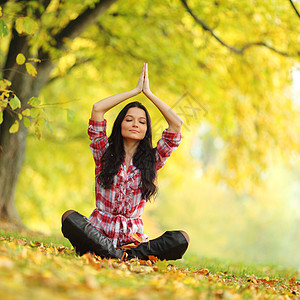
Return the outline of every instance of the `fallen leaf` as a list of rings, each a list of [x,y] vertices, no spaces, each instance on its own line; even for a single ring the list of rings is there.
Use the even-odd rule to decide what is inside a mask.
[[[153,263],[151,264],[156,264],[158,260],[158,258],[154,256],[150,256],[152,255],[148,256],[149,260]]]
[[[290,279],[289,278],[289,283],[292,283],[296,281],[295,276],[293,277]]]
[[[0,256],[0,266],[1,268],[5,268],[10,269],[14,267],[14,262],[12,260],[5,256],[1,255]]]
[[[205,275],[209,274],[209,270],[205,268],[201,268],[201,269],[194,272],[195,273],[202,274],[200,275]]]
[[[139,236],[138,237],[137,233],[134,233],[130,236],[140,243],[142,243],[143,239]]]

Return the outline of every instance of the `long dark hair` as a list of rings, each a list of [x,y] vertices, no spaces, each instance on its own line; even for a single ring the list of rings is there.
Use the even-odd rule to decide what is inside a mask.
[[[142,198],[148,200],[157,193],[157,187],[154,182],[156,177],[156,166],[155,153],[156,149],[152,145],[152,135],[150,115],[144,105],[136,101],[127,104],[119,113],[114,123],[111,135],[108,137],[109,146],[105,152],[101,160],[101,169],[97,179],[102,186],[107,189],[112,187],[114,176],[119,172],[120,165],[124,162],[125,154],[123,143],[123,137],[121,134],[121,124],[127,113],[130,108],[135,107],[142,109],[145,111],[147,123],[147,130],[144,139],[140,141],[136,151],[133,157],[133,165],[141,171],[141,181],[139,187],[142,193]]]

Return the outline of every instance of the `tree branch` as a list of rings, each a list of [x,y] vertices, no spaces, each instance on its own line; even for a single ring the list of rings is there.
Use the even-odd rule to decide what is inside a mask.
[[[213,30],[202,20],[197,17],[192,11],[185,0],[181,0],[181,1],[188,12],[198,24],[200,24],[202,28],[206,31],[210,32],[211,35],[220,43],[232,51],[239,54],[242,54],[240,49],[238,49],[229,45],[216,36]]]
[[[12,35],[8,51],[4,68],[4,78],[9,79],[7,80],[12,81],[14,76],[17,69],[16,67],[15,69],[16,63],[16,57],[18,53],[22,53],[26,56],[27,56],[28,46],[29,48],[26,36],[20,36],[17,32],[13,26],[12,31]]]
[[[274,52],[283,56],[290,57],[288,56],[292,56],[289,53],[278,50],[270,46],[263,42],[255,42],[247,44],[241,48],[241,54],[243,54],[245,50],[249,49],[250,47],[257,46],[262,46],[267,48]],[[299,56],[299,51],[298,54]]]
[[[81,14],[75,19],[71,21],[59,32],[53,37],[56,42],[55,49],[62,49],[64,46],[67,39],[74,39],[87,29],[91,24],[95,23],[102,14],[113,4],[118,0],[100,0],[99,2],[95,3],[93,8],[88,8]],[[38,52],[38,56],[42,61],[38,67],[38,73],[40,74],[42,70],[49,70],[45,74],[50,72],[51,68],[53,67],[51,59],[49,57],[49,53],[42,48],[40,48]],[[49,79],[47,75],[43,80],[44,82],[48,82]]]
[[[292,0],[289,0],[289,1],[291,4],[298,17],[300,18],[300,15]]]
[[[15,22],[13,22],[12,29],[11,41],[10,42],[9,49],[4,67],[5,72],[4,76],[11,81],[17,69],[13,67],[17,65],[15,60],[18,53],[22,53],[26,56],[27,56],[27,52],[29,48],[28,41],[28,36],[24,34],[23,35],[19,35],[15,28]],[[50,4],[51,0],[42,0],[40,4],[43,5],[45,11],[49,4]],[[35,18],[38,19],[40,18],[43,12],[39,11],[41,10],[35,9],[34,14]],[[26,11],[26,8],[24,7],[21,12],[20,15],[25,15]],[[2,2],[0,3],[4,2],[6,1],[0,1]]]
[[[7,2],[9,1],[7,0],[0,0],[0,6],[4,6],[6,3]]]
[[[231,51],[241,55],[244,54],[245,51],[251,47],[256,46],[262,46],[267,48],[276,53],[286,57],[290,56],[294,56],[290,54],[289,53],[278,50],[268,45],[264,42],[257,42],[249,43],[244,46],[241,48],[237,48],[228,44],[218,37],[210,27],[202,20],[196,16],[188,5],[186,0],[181,0],[182,3],[188,12],[193,18],[204,30],[209,32],[219,43],[227,48]],[[297,54],[298,57],[300,54],[300,50]]]
[[[95,4],[94,8],[88,8],[80,15],[74,20],[70,21],[66,27],[62,30],[54,37],[57,43],[56,48],[58,49],[62,48],[66,39],[73,39],[80,35],[84,31],[93,23],[96,22],[99,17],[113,4],[118,0],[102,0]]]

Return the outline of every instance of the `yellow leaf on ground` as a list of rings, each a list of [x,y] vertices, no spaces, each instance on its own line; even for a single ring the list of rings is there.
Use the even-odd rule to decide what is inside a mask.
[[[141,243],[142,243],[142,238],[140,237],[135,233],[134,233],[130,236],[133,238],[137,241]]]
[[[0,268],[9,268],[9,269],[13,268],[14,264],[12,260],[5,256],[1,255],[0,256]]]

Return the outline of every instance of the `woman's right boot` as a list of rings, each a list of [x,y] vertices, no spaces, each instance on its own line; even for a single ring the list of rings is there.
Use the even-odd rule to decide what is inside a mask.
[[[71,243],[75,249],[76,253],[80,255],[80,256],[88,252],[94,253],[99,256],[103,258],[122,258],[124,255],[124,251],[115,249],[110,239],[102,234],[95,228],[92,226],[87,218],[75,211],[67,216],[64,220],[62,224],[62,232],[64,237],[68,238]]]

